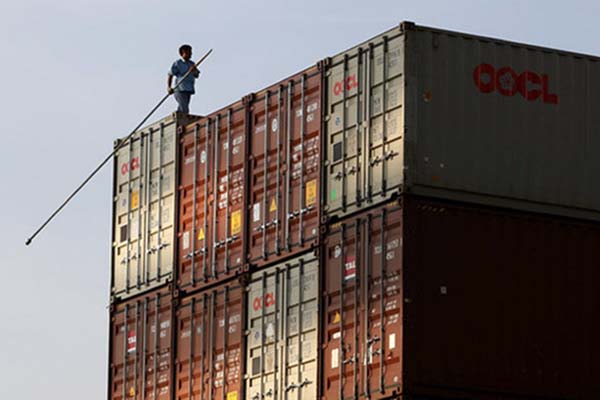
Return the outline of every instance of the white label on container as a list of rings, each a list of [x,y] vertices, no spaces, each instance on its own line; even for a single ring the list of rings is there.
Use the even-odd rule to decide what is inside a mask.
[[[257,222],[260,221],[260,203],[255,203],[253,206],[253,222]]]
[[[335,332],[332,336],[333,339],[336,340],[341,338],[341,332],[337,331],[339,332]]]
[[[206,152],[204,149],[201,153],[200,158],[201,163],[203,163],[203,165],[206,161]]]
[[[339,364],[339,349],[336,348],[331,351],[331,365],[332,369],[338,368]]]
[[[185,231],[183,235],[183,248],[184,250],[189,248],[190,244],[190,233],[189,231]]]
[[[341,246],[337,245],[336,245],[334,249],[334,256],[335,258],[339,258],[341,254]]]
[[[137,339],[135,331],[130,331],[129,333],[128,331],[127,344],[127,353],[135,352],[136,350],[136,343]]]
[[[347,255],[346,260],[344,267],[344,280],[348,280],[353,279],[356,277],[356,266],[355,257],[353,256],[348,256]]]
[[[388,346],[390,350],[395,349],[396,345],[395,340],[396,342],[396,337],[395,333],[393,333],[389,335],[389,340]]]

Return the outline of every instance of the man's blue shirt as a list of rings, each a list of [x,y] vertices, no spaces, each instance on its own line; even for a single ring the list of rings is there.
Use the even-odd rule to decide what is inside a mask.
[[[189,67],[193,65],[192,60],[187,63],[182,59],[177,59],[172,65],[168,74],[176,77],[175,85],[177,85],[182,77],[187,73]],[[195,79],[194,73],[192,73],[180,84],[176,91],[184,92],[195,93],[194,87]]]

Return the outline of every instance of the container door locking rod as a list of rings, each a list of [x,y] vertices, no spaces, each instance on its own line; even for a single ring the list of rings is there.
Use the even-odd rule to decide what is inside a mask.
[[[66,199],[32,235],[32,236],[27,239],[25,244],[30,245],[33,240],[52,220],[77,194],[112,158],[117,152],[146,122],[153,114],[179,86],[195,68],[197,68],[213,51],[211,48],[199,61],[195,63],[194,68],[190,68],[174,87],[172,92],[167,93],[133,130],[125,139],[121,140],[111,153],[93,170],[90,174]]]

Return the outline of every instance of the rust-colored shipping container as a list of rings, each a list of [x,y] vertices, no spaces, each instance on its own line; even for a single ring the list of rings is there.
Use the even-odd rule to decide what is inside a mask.
[[[432,396],[450,394],[460,398],[498,398],[502,392],[508,398],[593,399],[600,399],[600,346],[597,339],[600,335],[600,293],[596,287],[600,277],[600,225],[558,218],[461,205],[438,201],[426,201],[405,198],[403,283],[404,291],[404,391]]]
[[[253,96],[250,106],[250,121],[249,194],[248,214],[249,232],[248,262],[258,267],[275,262],[281,258],[300,253],[316,243],[319,235],[320,212],[321,128],[322,67],[317,66],[308,69]]]
[[[178,289],[188,292],[231,278],[245,266],[246,193],[247,133],[247,107],[241,101],[187,126],[180,140],[179,230]]]
[[[373,399],[401,396],[405,398],[508,399],[600,399],[600,365],[594,361],[600,354],[597,338],[600,333],[600,323],[596,317],[600,309],[600,295],[595,286],[600,277],[600,225],[569,219],[403,195],[398,202],[364,212],[331,226],[323,242],[322,266],[323,286],[322,315],[321,398],[354,398],[366,395]]]
[[[325,399],[342,399],[366,396],[371,399],[378,399],[401,393],[403,373],[402,271],[402,209],[397,206],[383,207],[330,226],[329,232],[324,240],[321,271],[323,277],[322,322],[322,359],[321,397]]]
[[[112,400],[140,399],[172,400],[172,328],[173,308],[170,287],[163,288],[111,307],[109,363],[109,382],[108,397]]]
[[[176,399],[220,399],[235,400],[242,399],[243,386],[244,340],[245,291],[238,282],[234,281],[189,296],[181,300],[177,308],[177,353],[175,363]]]

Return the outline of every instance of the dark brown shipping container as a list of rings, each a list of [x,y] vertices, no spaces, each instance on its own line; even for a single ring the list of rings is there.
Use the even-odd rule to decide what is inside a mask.
[[[235,400],[242,399],[244,354],[243,339],[244,335],[245,291],[238,281],[227,283],[185,298],[181,301],[177,311],[177,354],[175,364],[176,399],[220,399]]]
[[[250,105],[250,139],[248,220],[249,226],[249,263],[259,267],[275,262],[282,258],[301,253],[317,242],[319,234],[320,203],[321,99],[322,75],[320,67],[312,67],[255,95]]]
[[[525,398],[600,399],[600,347],[597,339],[600,335],[600,293],[597,288],[600,276],[600,225],[580,223],[570,220],[497,210],[456,205],[437,201],[419,201],[408,198],[405,202],[404,279],[404,390],[409,393],[418,393],[432,396],[451,393],[460,398],[509,398],[511,393]]]
[[[322,399],[342,399],[368,396],[372,399],[380,399],[400,392],[402,379],[402,232],[402,209],[397,206],[380,208],[333,225],[323,243],[323,262],[322,267],[324,296],[323,300],[322,363]]]
[[[110,328],[109,371],[109,399],[115,400],[136,399],[147,399],[170,400],[172,395],[172,323],[173,313],[170,287],[166,287],[128,301],[112,306]]]
[[[323,242],[323,352],[321,359],[322,398],[352,398],[369,395],[372,400],[398,394],[404,398],[509,399],[600,399],[600,365],[595,361],[600,355],[596,338],[600,336],[600,295],[595,285],[600,279],[600,225],[561,218],[406,196],[398,203],[371,210],[331,226]]]
[[[241,101],[229,107],[212,114],[186,127],[180,141],[180,183],[179,187],[180,199],[178,276],[177,277],[178,289],[188,292],[231,278],[245,266],[246,193],[247,131],[247,108]]]

